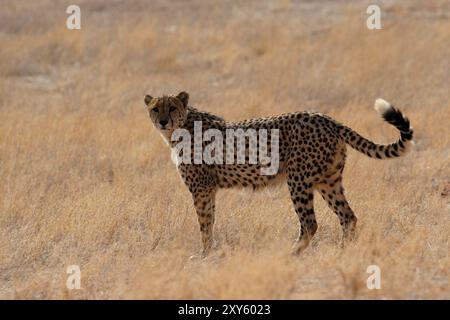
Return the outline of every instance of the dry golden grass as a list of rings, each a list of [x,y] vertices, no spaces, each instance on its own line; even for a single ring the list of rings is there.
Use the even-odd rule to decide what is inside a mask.
[[[218,4],[207,1],[175,1],[169,5],[162,1],[81,1],[82,31],[69,31],[65,27],[67,1],[10,1],[1,5],[0,22],[0,298],[92,299],[115,298],[260,299],[339,298],[449,299],[449,256],[450,204],[448,194],[450,175],[450,36],[449,1],[391,1],[383,7],[383,31],[370,31],[365,27],[366,8],[357,1],[345,2],[248,1]],[[406,157],[390,161],[376,161],[350,150],[344,180],[349,200],[359,218],[358,239],[344,249],[339,247],[340,231],[338,220],[320,199],[315,202],[319,229],[310,247],[299,257],[289,256],[289,249],[297,234],[298,224],[285,186],[260,192],[221,191],[218,196],[215,232],[218,248],[206,261],[189,260],[189,256],[200,250],[200,237],[191,198],[178,176],[165,144],[150,123],[143,104],[143,94],[175,93],[181,90],[189,91],[192,104],[234,120],[308,109],[327,113],[377,142],[392,142],[399,133],[384,123],[372,109],[374,98],[383,97],[397,105],[411,120],[416,132],[416,149]],[[65,286],[67,265],[80,265],[82,289],[69,291]],[[382,290],[366,289],[367,266],[377,264],[382,272]]]

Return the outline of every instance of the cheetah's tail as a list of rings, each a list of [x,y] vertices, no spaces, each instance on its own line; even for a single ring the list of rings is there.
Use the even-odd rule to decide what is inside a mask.
[[[359,135],[358,133],[347,127],[344,127],[340,134],[347,144],[358,151],[365,154],[371,158],[384,159],[398,157],[404,155],[410,148],[412,144],[413,134],[413,130],[408,119],[401,112],[388,102],[382,99],[377,99],[375,102],[375,108],[381,115],[385,121],[394,126],[400,131],[400,139],[394,143],[387,145],[383,145],[377,144]]]

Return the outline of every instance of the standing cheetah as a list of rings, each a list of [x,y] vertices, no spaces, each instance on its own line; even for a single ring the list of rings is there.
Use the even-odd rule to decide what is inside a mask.
[[[230,129],[266,129],[270,130],[277,129],[279,141],[278,152],[279,167],[277,171],[270,175],[260,174],[261,163],[249,163],[249,141],[245,138],[245,163],[208,163],[204,161],[191,163],[179,162],[177,168],[182,178],[192,195],[200,226],[204,256],[210,250],[212,243],[216,192],[220,188],[243,187],[251,187],[257,189],[286,179],[295,211],[300,221],[299,237],[293,247],[294,253],[299,253],[307,247],[317,228],[313,205],[314,191],[318,191],[338,217],[343,230],[344,239],[353,237],[357,219],[345,198],[342,183],[342,174],[345,162],[347,144],[358,151],[372,158],[383,159],[399,157],[406,153],[410,146],[414,134],[409,121],[400,111],[384,100],[376,99],[375,108],[387,122],[396,127],[400,132],[400,138],[397,142],[387,145],[376,144],[329,117],[318,113],[302,112],[290,113],[272,117],[254,119],[237,122],[227,122],[218,116],[198,110],[188,105],[189,95],[184,91],[175,96],[165,96],[154,98],[148,95],[144,99],[151,120],[169,145],[175,150],[179,141],[173,141],[173,134],[178,129],[183,129],[193,135],[195,123],[200,123],[202,130],[213,129],[223,134]],[[237,146],[234,140],[230,146],[233,151]],[[197,147],[193,141],[190,146],[192,150]],[[273,148],[268,146],[269,152]],[[209,144],[202,142],[203,146]]]

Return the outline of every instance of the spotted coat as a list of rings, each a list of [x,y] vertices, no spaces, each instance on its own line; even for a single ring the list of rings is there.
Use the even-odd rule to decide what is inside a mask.
[[[179,163],[177,167],[184,182],[192,195],[194,206],[197,212],[203,244],[203,255],[210,251],[213,241],[213,226],[215,218],[215,198],[218,189],[236,187],[257,189],[284,181],[287,182],[294,209],[299,219],[300,225],[298,238],[292,250],[297,254],[307,247],[317,228],[317,224],[313,206],[314,190],[318,192],[338,217],[343,230],[344,238],[348,239],[354,236],[357,218],[345,198],[342,177],[346,156],[346,144],[371,158],[380,159],[394,158],[405,154],[411,143],[413,132],[408,119],[397,109],[382,99],[376,100],[375,107],[386,121],[396,127],[400,132],[400,139],[389,145],[377,144],[363,137],[350,128],[323,114],[306,112],[296,112],[265,118],[260,118],[236,122],[229,122],[211,113],[200,111],[188,105],[189,96],[185,91],[175,96],[164,96],[156,98],[146,95],[145,100],[151,120],[169,145],[173,148],[179,143],[170,139],[175,129],[186,129],[194,136],[194,121],[201,121],[203,131],[210,129],[220,130],[225,137],[227,129],[267,129],[269,143],[271,138],[270,129],[279,129],[279,169],[274,175],[261,175],[261,163],[249,164],[249,140],[245,140],[245,163],[241,164],[193,164]],[[194,141],[191,146],[193,158]],[[271,145],[266,147],[271,153]],[[226,154],[226,142],[223,150]],[[202,148],[208,144],[203,142]]]

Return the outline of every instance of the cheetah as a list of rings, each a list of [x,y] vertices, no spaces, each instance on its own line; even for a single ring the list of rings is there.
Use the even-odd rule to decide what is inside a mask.
[[[318,227],[313,207],[314,191],[318,192],[339,219],[343,232],[343,240],[354,238],[357,218],[346,200],[342,183],[342,178],[345,162],[347,145],[371,158],[380,159],[396,158],[405,154],[412,144],[413,130],[408,119],[395,107],[383,99],[376,99],[375,108],[385,121],[397,128],[400,132],[400,138],[395,142],[387,145],[377,144],[363,137],[354,130],[323,114],[311,112],[296,112],[270,117],[253,119],[236,122],[227,122],[222,118],[208,112],[200,111],[188,104],[189,94],[183,91],[176,95],[166,95],[159,97],[145,96],[144,100],[150,119],[173,151],[179,142],[175,141],[172,136],[177,129],[187,130],[190,134],[194,134],[194,124],[200,122],[203,130],[214,129],[224,133],[229,129],[277,129],[279,137],[278,151],[279,169],[271,175],[262,175],[260,171],[263,165],[259,163],[249,163],[249,141],[245,139],[245,163],[190,163],[178,162],[177,168],[185,184],[191,193],[199,224],[203,248],[201,256],[206,256],[212,247],[213,239],[213,226],[215,219],[215,199],[217,191],[222,188],[247,187],[258,189],[282,181],[286,181],[294,208],[300,223],[298,238],[293,246],[293,252],[297,254],[305,249],[316,232]],[[231,149],[236,149],[236,142],[227,141]],[[196,147],[192,141],[191,149]]]

